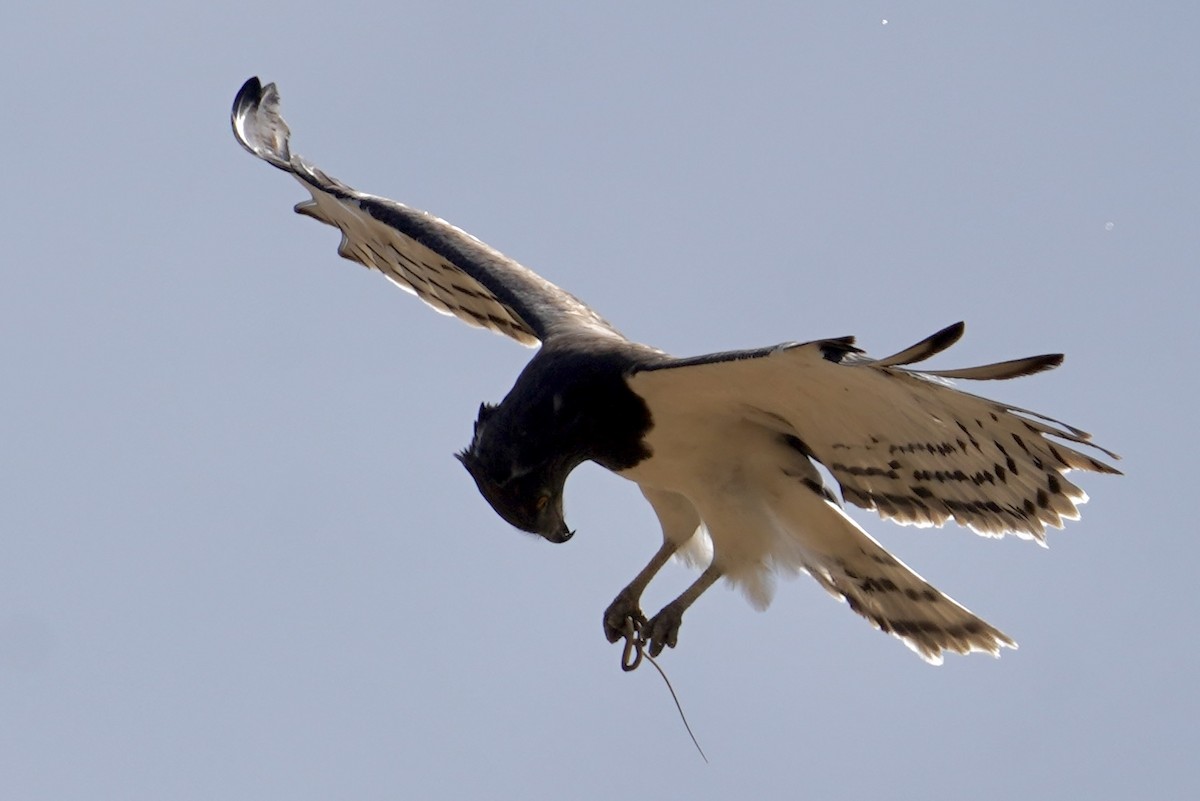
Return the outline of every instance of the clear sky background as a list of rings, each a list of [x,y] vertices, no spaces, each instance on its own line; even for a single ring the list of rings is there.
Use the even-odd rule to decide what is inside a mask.
[[[4,11],[0,111],[6,190],[0,197],[4,279],[0,307],[0,795],[17,799],[781,798],[1186,798],[1197,794],[1196,403],[1200,102],[1196,3],[873,3],[707,4],[267,3],[18,3]],[[681,355],[849,334],[880,356],[962,318],[969,332],[941,367],[1064,350],[1067,364],[1054,373],[982,389],[1088,429],[1122,456],[1126,478],[1082,477],[1092,503],[1049,547],[857,518],[928,579],[1019,640],[1021,650],[928,666],[802,577],[785,583],[765,615],[719,585],[687,614],[679,648],[662,659],[712,764],[700,762],[656,673],[623,674],[600,628],[601,611],[658,546],[658,525],[633,485],[587,465],[567,485],[571,543],[555,547],[508,529],[450,455],[468,441],[477,403],[501,399],[531,352],[436,314],[377,275],[336,257],[337,233],[290,212],[304,190],[238,149],[228,127],[229,105],[251,74],[279,83],[295,149],[343,181],[442,215],[590,302],[628,335]],[[691,580],[684,567],[669,567],[646,599],[656,609]]]

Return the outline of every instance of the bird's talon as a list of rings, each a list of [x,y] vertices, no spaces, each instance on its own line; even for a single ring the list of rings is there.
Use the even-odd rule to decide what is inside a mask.
[[[606,638],[610,643],[614,643],[627,636],[627,622],[632,624],[635,633],[643,631],[648,621],[635,600],[630,599],[622,592],[604,612],[603,625]]]
[[[651,657],[657,657],[666,647],[675,648],[678,640],[678,634],[682,621],[682,613],[669,605],[643,626],[643,640]]]

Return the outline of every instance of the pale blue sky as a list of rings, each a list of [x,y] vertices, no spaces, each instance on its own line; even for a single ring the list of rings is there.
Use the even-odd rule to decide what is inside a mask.
[[[246,3],[18,5],[5,11],[0,102],[7,188],[0,199],[7,258],[0,321],[0,787],[9,799],[733,798],[742,796],[836,798],[1182,798],[1197,794],[1197,533],[1193,515],[1200,188],[1196,4],[834,2],[717,7],[711,4]],[[379,277],[335,256],[337,233],[290,212],[302,188],[239,150],[228,128],[229,103],[253,74],[279,83],[295,149],[348,183],[443,215],[585,299],[630,336],[682,355],[847,334],[881,354],[964,318],[968,337],[940,367],[1064,350],[1063,369],[987,391],[1086,428],[1124,457],[1125,478],[1085,476],[1084,520],[1052,535],[1050,548],[857,518],[923,575],[1020,641],[1021,650],[928,666],[802,578],[785,583],[765,615],[718,586],[687,615],[679,648],[662,659],[712,764],[699,761],[656,674],[623,674],[600,628],[600,612],[658,545],[657,523],[632,484],[587,466],[567,484],[572,542],[554,547],[512,531],[491,512],[451,454],[467,442],[477,403],[501,399],[530,352],[435,314]],[[673,565],[646,599],[655,608],[688,583],[689,573]]]

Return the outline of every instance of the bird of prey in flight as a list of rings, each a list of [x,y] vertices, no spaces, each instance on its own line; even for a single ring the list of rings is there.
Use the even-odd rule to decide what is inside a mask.
[[[894,635],[927,661],[939,664],[943,651],[997,653],[1015,641],[929,584],[880,545],[843,511],[843,501],[911,526],[938,526],[950,520],[991,538],[1009,533],[1043,542],[1046,528],[1075,518],[1086,494],[1063,475],[1072,470],[1119,473],[1081,446],[1117,456],[1090,443],[1089,434],[1046,416],[957,390],[949,379],[1002,380],[1038,373],[1060,365],[1062,355],[1037,356],[958,370],[919,371],[910,367],[954,345],[964,330],[959,322],[887,358],[869,358],[846,337],[681,358],[629,340],[580,300],[441,218],[388,199],[355,191],[291,152],[276,87],[251,77],[234,99],[231,124],[238,141],[253,155],[294,176],[312,195],[294,210],[341,230],[340,255],[376,270],[438,311],[538,348],[501,403],[480,405],[471,443],[458,456],[488,503],[509,524],[558,544],[572,538],[563,513],[563,485],[574,467],[590,460],[637,484],[661,521],[663,544],[602,615],[605,635],[615,643],[633,621],[653,656],[676,644],[684,612],[721,577],[740,588],[757,608],[770,603],[775,573],[803,571],[879,629]],[[646,585],[673,555],[704,568],[692,585],[647,621],[639,606]],[[814,462],[825,466],[840,492],[826,485]]]

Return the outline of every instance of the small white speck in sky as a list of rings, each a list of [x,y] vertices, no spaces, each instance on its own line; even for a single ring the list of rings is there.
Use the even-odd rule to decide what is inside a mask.
[[[1106,222],[1105,226],[1105,230],[1108,231],[1112,231],[1115,227],[1113,222],[1109,221],[1111,222]]]
[[[888,24],[888,20],[887,19],[883,19],[881,22],[881,24],[885,26]]]

